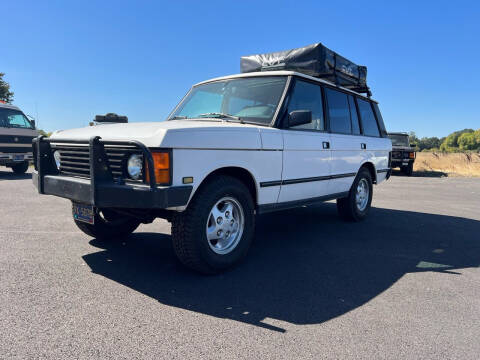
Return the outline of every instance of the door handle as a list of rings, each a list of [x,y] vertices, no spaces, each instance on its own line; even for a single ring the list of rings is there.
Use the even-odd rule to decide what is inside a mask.
[[[321,144],[323,145],[323,149],[329,149],[330,147],[330,143],[327,141],[325,141]]]
[[[361,143],[361,149],[366,149],[367,147],[365,143]]]

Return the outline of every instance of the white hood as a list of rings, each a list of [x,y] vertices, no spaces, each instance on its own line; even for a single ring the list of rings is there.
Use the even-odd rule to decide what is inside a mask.
[[[182,148],[208,148],[219,149],[223,148],[236,149],[262,149],[262,144],[259,132],[268,128],[252,125],[221,121],[197,120],[175,120],[171,121],[140,123],[114,124],[104,124],[82,128],[67,130],[57,131],[52,134],[51,139],[74,139],[87,140],[93,136],[99,136],[105,140],[137,140],[149,147]]]

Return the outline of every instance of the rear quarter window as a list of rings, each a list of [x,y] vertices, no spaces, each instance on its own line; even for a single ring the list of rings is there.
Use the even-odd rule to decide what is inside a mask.
[[[373,109],[370,103],[366,101],[361,99],[357,99],[357,102],[363,129],[363,134],[367,136],[371,136],[380,137],[380,133],[378,125],[374,114]]]

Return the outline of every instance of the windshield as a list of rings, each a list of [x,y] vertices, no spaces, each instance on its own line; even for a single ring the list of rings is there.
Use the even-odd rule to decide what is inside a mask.
[[[409,136],[407,135],[398,135],[390,134],[387,136],[391,139],[393,147],[394,146],[404,146],[408,147],[409,145]]]
[[[0,108],[0,127],[13,128],[20,128],[35,129],[26,117],[21,111],[13,109],[4,108]]]
[[[233,120],[239,120],[243,122],[258,123],[267,125],[271,123],[286,84],[287,77],[277,77],[263,76],[258,77],[233,79],[218,81],[196,86],[190,91],[174,112],[170,115],[169,120],[192,118],[196,119],[208,117],[215,117]]]

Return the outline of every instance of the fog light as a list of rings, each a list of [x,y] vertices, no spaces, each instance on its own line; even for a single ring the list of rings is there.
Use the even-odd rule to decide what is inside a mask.
[[[142,172],[143,164],[143,160],[141,156],[137,154],[134,154],[129,157],[127,166],[127,170],[128,174],[132,179],[136,180],[140,179]]]

